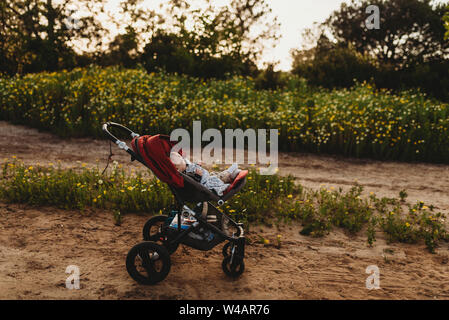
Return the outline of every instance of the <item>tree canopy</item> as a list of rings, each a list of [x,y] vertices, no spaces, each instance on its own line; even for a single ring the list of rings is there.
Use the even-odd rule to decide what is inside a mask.
[[[87,45],[92,44],[96,39],[100,44],[103,30],[93,14],[74,18],[74,14],[79,11],[80,4],[91,13],[95,10],[87,0],[75,1],[68,0],[56,3],[51,0],[40,1],[36,0],[3,0],[0,4],[0,52],[1,58],[0,71],[12,73],[34,72],[44,70],[54,71],[58,69],[72,67],[77,64],[76,55],[71,44],[74,41],[83,39],[87,41]]]
[[[445,11],[445,5],[441,4],[432,5],[430,0],[353,0],[350,4],[343,3],[340,9],[332,14],[325,23],[330,28],[332,36],[339,42],[349,44],[359,52],[376,58],[380,61],[404,66],[436,60],[440,60],[444,55],[449,55],[449,43],[444,40],[445,29],[442,21]],[[367,16],[365,8],[371,5],[376,5],[380,10],[380,29],[366,29],[365,22]]]
[[[104,65],[118,64],[127,67],[132,67],[141,62],[150,69],[163,68],[174,71],[173,66],[177,66],[177,71],[199,76],[222,76],[227,73],[248,73],[255,68],[255,63],[268,43],[274,43],[278,38],[277,32],[279,25],[270,8],[265,0],[229,0],[226,6],[214,7],[211,1],[205,0],[202,7],[194,8],[185,0],[170,0],[166,5],[154,10],[147,9],[143,0],[122,0],[119,4],[119,11],[108,17],[103,7],[106,1],[80,0],[5,0],[0,3],[0,71],[11,74],[70,68],[89,63]],[[110,27],[105,26],[105,19],[112,23],[119,32],[114,38],[110,38]]]
[[[292,51],[293,61],[293,72],[306,77],[311,83],[328,87],[348,87],[354,84],[354,80],[361,81],[372,81],[379,87],[395,89],[414,88],[419,87],[439,98],[449,99],[449,41],[445,40],[445,31],[444,17],[447,13],[446,6],[441,3],[434,4],[429,0],[353,0],[349,3],[345,3],[324,22],[306,33],[308,39],[314,39],[315,46]],[[369,15],[365,9],[373,4],[379,8],[379,28],[367,28],[366,21]]]

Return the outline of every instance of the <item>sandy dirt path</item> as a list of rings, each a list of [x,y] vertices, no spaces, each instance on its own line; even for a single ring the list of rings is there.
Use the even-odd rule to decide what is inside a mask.
[[[349,237],[337,231],[322,239],[309,238],[299,235],[297,225],[283,226],[279,229],[255,227],[248,237],[254,237],[256,233],[272,239],[278,234],[283,234],[282,248],[265,247],[261,244],[248,245],[245,258],[246,270],[239,280],[228,280],[221,270],[221,246],[209,252],[201,252],[182,246],[172,256],[172,270],[164,281],[154,286],[137,285],[127,274],[124,262],[128,250],[141,239],[141,228],[148,217],[128,214],[121,226],[114,226],[110,212],[96,212],[87,216],[75,211],[67,211],[50,208],[36,209],[21,205],[10,205],[0,204],[0,299],[367,299],[449,299],[448,249],[443,247],[437,254],[427,253],[423,245],[386,244],[381,238],[373,248],[368,248],[363,237]],[[65,287],[66,269],[71,264],[80,268],[80,290],[70,290]],[[367,290],[365,282],[368,275],[364,272],[369,265],[378,265],[380,272],[380,290]]]
[[[365,235],[351,237],[338,230],[323,238],[315,239],[299,235],[300,226],[295,224],[274,228],[254,226],[248,236],[256,240],[256,233],[273,240],[280,233],[282,237],[282,248],[266,247],[257,243],[247,246],[245,274],[238,280],[227,279],[221,269],[221,245],[210,252],[202,252],[181,246],[172,257],[172,270],[164,282],[152,287],[139,286],[127,274],[124,263],[128,250],[141,240],[141,229],[148,216],[127,214],[121,226],[114,226],[111,212],[97,211],[85,216],[78,211],[69,211],[52,208],[34,208],[22,205],[0,203],[0,299],[247,299],[445,299],[449,298],[449,244],[443,244],[436,254],[429,254],[423,245],[387,244],[380,233],[373,248],[367,247]],[[447,191],[449,184],[449,166],[440,165],[395,163],[302,154],[280,154],[280,174],[293,174],[304,186],[317,188],[321,185],[347,188],[355,181],[380,195],[394,196],[402,189],[407,189],[411,199],[432,203],[446,213],[449,209],[449,198]],[[43,164],[60,160],[63,166],[72,166],[77,161],[104,166],[109,151],[107,142],[90,139],[74,139],[64,140],[36,130],[0,122],[0,158],[7,158],[15,155],[26,163]],[[77,265],[81,272],[81,290],[65,289],[66,269],[67,265]],[[368,275],[364,272],[369,265],[377,265],[380,270],[380,290],[367,290],[365,284]],[[128,157],[114,149],[116,161],[129,164]],[[142,166],[130,164],[132,168],[139,170]]]

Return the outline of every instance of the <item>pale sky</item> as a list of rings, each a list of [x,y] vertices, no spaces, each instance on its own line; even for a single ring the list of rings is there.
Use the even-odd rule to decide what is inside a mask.
[[[311,27],[314,22],[324,22],[330,15],[334,11],[339,8],[343,2],[350,2],[347,0],[267,0],[271,7],[275,15],[277,15],[280,23],[280,35],[282,36],[276,48],[270,51],[267,50],[263,60],[268,61],[280,61],[279,69],[287,71],[291,68],[291,64],[290,49],[300,47],[301,43],[301,33],[303,29]]]

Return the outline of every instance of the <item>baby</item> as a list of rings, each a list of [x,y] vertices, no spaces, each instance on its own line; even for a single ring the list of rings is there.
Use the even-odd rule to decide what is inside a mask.
[[[233,181],[240,171],[235,163],[225,171],[220,172],[216,175],[212,175],[206,170],[199,165],[191,162],[187,159],[182,157],[179,153],[171,152],[170,159],[178,171],[195,174],[198,178],[199,182],[204,186],[210,190],[214,190],[219,196],[222,196],[224,191],[228,188],[231,182]]]

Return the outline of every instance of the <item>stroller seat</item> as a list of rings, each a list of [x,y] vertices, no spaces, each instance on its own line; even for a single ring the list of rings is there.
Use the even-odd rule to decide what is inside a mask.
[[[209,190],[190,176],[188,174],[180,173],[184,180],[184,187],[177,189],[181,196],[186,199],[194,199],[193,203],[194,202],[215,201],[219,203],[223,203],[232,197],[242,189],[246,183],[246,177],[248,174],[248,170],[241,170],[234,180],[226,190],[222,196],[217,195],[214,191]]]
[[[138,136],[133,139],[131,145],[139,160],[152,170],[155,175],[162,181],[168,184],[177,197],[183,202],[193,202],[216,201],[221,204],[229,199],[242,189],[246,182],[247,170],[242,170],[237,176],[225,192],[223,196],[219,196],[214,192],[208,189],[187,174],[178,171],[172,163],[170,159],[170,151],[177,142],[171,141],[169,136],[159,134],[152,136]]]

